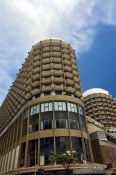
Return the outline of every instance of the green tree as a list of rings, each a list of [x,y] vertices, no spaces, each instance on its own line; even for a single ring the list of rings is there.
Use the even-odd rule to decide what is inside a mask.
[[[54,161],[59,163],[62,164],[65,170],[66,174],[68,174],[70,167],[71,163],[73,163],[74,159],[73,157],[67,154],[66,155],[60,154],[52,154],[52,156],[51,154],[49,158]]]

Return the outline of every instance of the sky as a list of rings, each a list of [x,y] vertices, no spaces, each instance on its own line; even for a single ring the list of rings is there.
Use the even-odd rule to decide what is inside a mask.
[[[60,38],[71,44],[71,46],[75,49],[77,58],[78,64],[82,87],[83,91],[92,88],[102,88],[108,90],[110,94],[114,97],[116,97],[116,30],[116,0],[0,0],[0,104],[2,103],[12,83],[15,79],[19,69],[20,69],[32,46],[33,45],[41,40],[48,38]]]

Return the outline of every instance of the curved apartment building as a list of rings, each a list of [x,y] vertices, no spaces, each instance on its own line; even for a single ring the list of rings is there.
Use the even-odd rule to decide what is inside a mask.
[[[83,93],[83,101],[85,105],[85,114],[99,122],[105,126],[107,130],[108,131],[114,133],[112,132],[116,132],[116,100],[112,98],[112,97],[108,92],[108,91],[98,88],[93,88],[88,90]]]
[[[18,173],[22,174],[25,172],[28,174],[33,173],[39,166],[43,166],[47,170],[46,168],[53,169],[53,161],[49,160],[49,155],[55,153],[68,154],[77,157],[78,161],[86,160],[88,162],[92,162],[92,157],[91,148],[87,131],[84,110],[84,105],[81,98],[82,96],[79,75],[77,67],[75,54],[74,51],[69,44],[61,40],[55,39],[48,39],[40,42],[33,46],[19,72],[3,103],[0,108],[0,173],[5,175],[6,171],[9,174]]]

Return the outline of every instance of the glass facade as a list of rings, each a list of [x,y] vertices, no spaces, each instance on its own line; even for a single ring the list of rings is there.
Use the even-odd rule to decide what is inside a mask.
[[[82,128],[82,130],[86,131],[86,126],[84,112],[82,107],[72,103],[60,102],[51,102],[47,103],[43,103],[39,105],[32,106],[30,110],[30,115],[29,115],[28,114],[29,110],[25,111],[23,118],[22,136],[26,135],[27,133],[27,125],[29,128],[29,132],[34,132],[39,130],[43,130],[57,128],[68,128],[72,129],[79,130]],[[29,116],[29,121],[28,120],[28,116]],[[80,118],[80,123],[79,121]]]
[[[86,122],[85,115],[84,114],[84,110],[81,106],[77,107],[79,108],[79,112],[81,125],[82,130],[87,131]]]
[[[35,115],[31,115],[29,119],[29,132],[34,132],[39,130],[39,115],[37,114],[33,114]]]
[[[76,137],[71,137],[71,138],[67,136],[62,136],[58,137],[49,137],[32,140],[28,142],[27,163],[26,165],[29,167],[29,166],[33,166],[39,163],[41,164],[39,165],[46,165],[55,163],[48,157],[52,154],[66,154],[71,155],[75,158],[77,162],[83,162],[84,158],[84,151],[82,147],[82,138]],[[24,166],[25,154],[25,149],[26,143],[22,143],[20,148],[19,165],[19,167]],[[87,160],[91,162],[91,158],[89,148],[89,144],[87,139],[84,139],[84,144],[85,142]],[[38,144],[40,141],[40,150],[38,150]],[[40,156],[38,155],[40,154]],[[38,159],[39,157],[39,161]],[[39,154],[38,153],[39,151]]]
[[[83,150],[83,147],[82,136],[74,137],[76,136],[59,136],[45,137],[41,138],[41,134],[36,139],[30,140],[29,138],[29,134],[33,134],[33,133],[38,131],[40,132],[48,130],[65,129],[66,129],[69,134],[70,130],[77,131],[81,130],[86,131],[86,126],[84,112],[83,107],[80,106],[76,104],[62,101],[56,101],[54,102],[48,102],[35,105],[32,106],[23,112],[12,126],[14,126],[9,128],[10,132],[14,133],[15,132],[14,136],[9,142],[12,146],[12,140],[13,138],[13,142],[19,142],[21,138],[25,137],[25,141],[19,145],[19,155],[17,155],[17,163],[16,167],[21,167],[25,166],[30,167],[36,165],[47,165],[54,164],[54,162],[53,161],[49,159],[50,154],[66,154],[74,156],[76,158],[77,162],[83,162],[84,159],[85,161],[84,152],[85,152],[87,160],[87,161],[91,161],[91,159],[88,139],[84,138],[84,142],[85,148],[87,150]],[[8,156],[11,154],[10,152]],[[9,137],[10,139],[10,134]]]
[[[28,146],[27,159],[27,166],[33,166],[37,164],[38,152],[38,140],[36,139],[37,140],[32,140],[28,142]]]
[[[88,161],[90,162],[91,160],[90,150],[89,145],[88,139],[86,139],[84,138],[85,147],[87,160]]]
[[[71,155],[71,150],[70,137],[57,137],[55,138],[56,146],[56,153],[59,154],[66,154],[67,153]]]
[[[73,137],[72,138],[72,152],[73,156],[77,159],[78,162],[82,162],[84,160],[84,156],[82,146],[82,139],[81,138]]]
[[[40,141],[40,165],[45,165],[53,163],[53,161],[51,161],[49,157],[51,153],[52,155],[54,152],[54,138],[52,137],[48,137],[46,138],[41,138]]]
[[[41,130],[48,129],[52,129],[53,127],[53,112],[51,111],[49,112],[45,112],[41,113]]]

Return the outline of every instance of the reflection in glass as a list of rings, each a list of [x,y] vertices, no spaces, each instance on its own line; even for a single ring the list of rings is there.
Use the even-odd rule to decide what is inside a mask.
[[[27,166],[33,166],[37,164],[38,150],[38,140],[32,140],[28,142],[28,148],[27,161]]]
[[[45,113],[41,113],[41,129],[51,129],[54,127],[52,126],[53,120],[53,112],[43,112]]]
[[[89,161],[90,163],[91,159],[90,151],[89,147],[89,143],[88,139],[83,138],[85,139],[84,140],[86,152],[87,161]]]
[[[53,154],[54,152],[54,141],[53,137],[49,137],[47,138],[41,138],[40,141],[40,165],[45,165],[54,163],[53,162],[53,160],[52,162],[49,158],[50,154]]]
[[[55,114],[56,128],[68,128],[68,123],[67,116],[68,118],[67,113],[68,112],[63,111],[55,111],[54,114]]]
[[[39,129],[39,114],[32,114],[34,115],[30,116],[29,126],[31,126],[30,131],[31,132],[38,131]]]
[[[41,104],[41,112],[53,111],[53,104],[51,103],[45,103]]]
[[[64,102],[54,102],[54,111],[66,111],[66,103]]]
[[[82,147],[82,142],[81,138],[74,137],[70,137],[72,138],[72,153],[75,158],[76,158],[77,162],[83,162],[84,158]]]
[[[39,113],[39,105],[35,105],[37,106],[32,106],[31,109],[31,115],[33,115]]]
[[[86,131],[87,130],[86,126],[86,122],[84,114],[84,110],[80,105],[79,107],[79,111],[81,124],[82,130]]]
[[[70,125],[70,129],[80,129],[78,117],[78,114],[74,112],[69,112],[69,117]]]
[[[71,151],[70,146],[70,138],[68,137],[57,137],[55,138],[56,146],[56,153],[60,154],[58,153],[62,154],[66,154],[66,153],[70,154],[71,153],[70,149]]]

